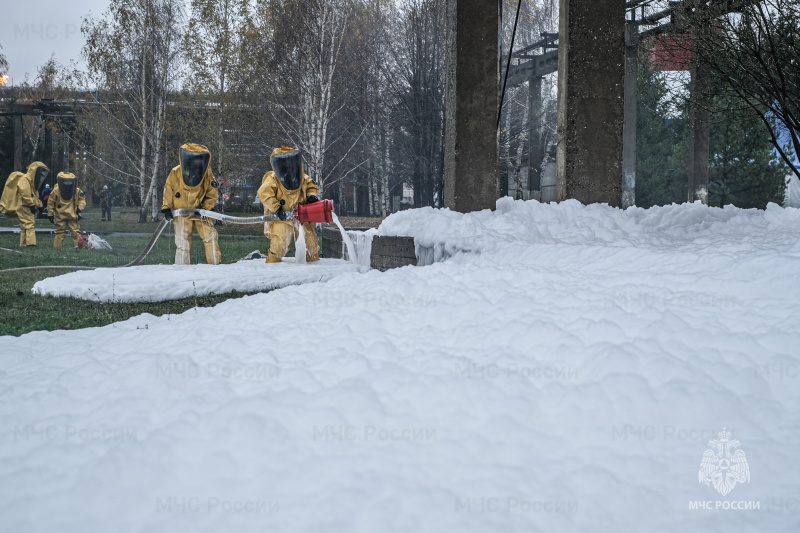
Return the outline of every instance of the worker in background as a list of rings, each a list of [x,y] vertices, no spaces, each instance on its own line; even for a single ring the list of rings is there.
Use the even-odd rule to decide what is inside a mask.
[[[35,219],[37,210],[42,204],[37,192],[39,187],[43,184],[49,172],[48,167],[41,162],[37,161],[29,165],[26,173],[12,172],[6,182],[0,201],[0,211],[10,217],[15,216],[19,218],[20,232],[20,247],[36,246]]]
[[[298,222],[290,219],[290,214],[299,205],[318,202],[319,187],[303,171],[301,151],[284,145],[272,152],[270,160],[273,170],[265,174],[257,194],[264,207],[265,214],[276,214],[281,220],[267,222],[265,226],[265,234],[271,241],[266,263],[278,263],[285,255],[293,238],[297,238],[299,234]],[[303,226],[307,251],[306,258],[308,262],[319,260],[319,244],[313,223],[305,223]]]
[[[77,248],[81,240],[79,220],[83,217],[79,214],[86,206],[85,194],[77,185],[77,179],[74,174],[66,172],[60,172],[57,176],[56,184],[49,196],[47,207],[49,221],[56,226],[55,233],[54,248],[62,248],[66,230],[70,230],[73,246]]]
[[[107,216],[108,221],[111,221],[111,208],[113,200],[113,193],[109,190],[107,185],[104,185],[100,194],[101,221],[105,221]]]
[[[43,206],[39,208],[39,213],[36,218],[48,218],[47,205],[50,193],[52,192],[52,187],[46,183],[40,195],[40,200]]]
[[[206,147],[198,144],[188,143],[180,147],[180,164],[172,169],[166,181],[162,203],[162,212],[167,220],[174,220],[176,249],[175,264],[186,265],[191,264],[192,231],[195,227],[204,244],[206,259],[209,264],[220,264],[221,254],[218,243],[218,234],[212,222],[193,215],[184,215],[173,218],[172,209],[200,209],[213,210],[218,198],[218,186],[215,180],[210,166],[211,154]]]

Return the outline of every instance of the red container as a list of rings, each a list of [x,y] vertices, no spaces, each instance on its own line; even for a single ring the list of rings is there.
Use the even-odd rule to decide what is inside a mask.
[[[333,205],[331,200],[324,200],[310,204],[298,206],[298,220],[302,223],[310,222],[311,223],[328,223],[332,222]]]

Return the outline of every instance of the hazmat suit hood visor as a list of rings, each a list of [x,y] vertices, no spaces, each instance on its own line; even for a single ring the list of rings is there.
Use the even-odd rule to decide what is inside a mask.
[[[49,173],[49,168],[41,166],[36,169],[34,181],[34,185],[37,190],[40,189],[45,182]]]
[[[60,195],[63,200],[68,201],[72,199],[75,193],[77,179],[72,175],[59,174],[57,181]]]
[[[191,187],[195,187],[201,183],[209,166],[211,154],[208,152],[195,152],[182,147],[180,150],[180,160],[182,176],[185,184]]]
[[[302,159],[300,150],[287,153],[276,154],[271,157],[271,163],[274,171],[281,184],[288,190],[296,190],[300,188],[302,177]]]

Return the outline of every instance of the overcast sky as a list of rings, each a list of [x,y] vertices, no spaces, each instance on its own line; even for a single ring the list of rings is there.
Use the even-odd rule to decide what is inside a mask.
[[[48,60],[53,54],[60,63],[68,64],[71,60],[80,61],[80,51],[84,43],[80,28],[83,17],[90,13],[94,16],[100,16],[106,9],[110,0],[0,0],[0,44],[4,48],[0,52],[6,56],[10,67],[8,74],[14,84],[22,82],[27,73],[31,81],[35,78],[38,67]]]

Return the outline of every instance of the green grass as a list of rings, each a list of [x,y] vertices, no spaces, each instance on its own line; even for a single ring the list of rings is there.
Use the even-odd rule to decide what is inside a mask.
[[[50,277],[65,274],[66,270],[36,270],[17,272],[0,272],[0,335],[17,335],[38,330],[78,329],[105,325],[147,312],[158,316],[170,313],[180,313],[197,306],[212,306],[225,300],[245,294],[236,292],[226,294],[153,303],[100,303],[71,298],[44,297],[32,294],[31,290],[36,281]],[[118,266],[129,262],[139,254],[150,239],[146,237],[106,237],[113,250],[74,250],[68,236],[62,249],[53,248],[54,237],[50,235],[37,235],[37,247],[19,248],[19,235],[0,235],[0,260],[0,270],[18,267],[47,265]],[[270,241],[264,237],[232,237],[221,234],[219,241],[223,263],[232,263],[256,249],[266,252]],[[142,264],[172,264],[174,260],[175,246],[170,226]],[[195,234],[191,254],[193,263],[205,263],[203,241]]]
[[[7,269],[32,266],[83,266],[112,267],[127,264],[143,250],[158,223],[138,223],[138,211],[134,208],[113,208],[111,222],[100,222],[100,208],[90,207],[82,213],[81,230],[102,235],[112,245],[112,250],[75,250],[69,237],[65,238],[64,247],[60,249],[53,248],[54,235],[37,234],[37,247],[19,248],[19,234],[0,234],[0,331],[0,335],[19,335],[32,331],[43,330],[74,329],[101,326],[147,312],[158,316],[170,313],[180,313],[197,306],[212,306],[225,300],[247,294],[235,292],[222,295],[207,296],[155,303],[100,303],[71,298],[41,297],[30,292],[37,281],[50,277],[65,274],[67,270],[41,270],[17,272],[1,272]],[[217,227],[223,263],[232,263],[256,249],[266,253],[270,242],[263,234],[263,225],[223,225]],[[142,264],[173,264],[175,252],[174,236],[170,224]],[[195,232],[191,254],[192,263],[205,263],[204,245]],[[356,227],[377,224],[381,219],[342,219],[345,225]],[[18,227],[18,219],[0,216],[0,227]],[[54,228],[47,219],[36,219],[36,228]],[[107,235],[110,233],[141,233],[149,236]],[[229,213],[235,216],[253,216],[254,213]],[[293,243],[287,255],[294,256]]]
[[[35,282],[48,277],[64,274],[61,270],[40,270],[12,273],[0,273],[0,335],[21,335],[28,332],[42,330],[77,329],[102,326],[145,313],[149,313],[157,316],[181,313],[192,308],[211,306],[231,298],[240,297],[247,293],[233,292],[221,295],[206,296],[153,303],[100,303],[72,298],[43,297],[31,294],[31,289]]]
[[[97,207],[89,207],[81,213],[81,230],[101,234],[114,232],[151,233],[157,228],[158,222],[148,222],[138,223],[139,212],[135,207],[126,208],[114,207],[112,211],[112,221],[101,221],[101,209]],[[259,224],[243,225],[224,224],[218,227],[219,234],[246,235],[263,235],[263,226]],[[0,227],[18,227],[18,219],[14,218],[0,217]],[[53,229],[54,225],[46,219],[36,219],[36,228]],[[264,213],[237,213],[225,212],[234,216],[258,216]]]
[[[73,248],[71,238],[67,236],[61,249],[53,248],[54,235],[37,234],[37,247],[19,248],[19,234],[0,234],[0,247],[12,251],[0,250],[0,270],[19,267],[64,265],[109,267],[125,265],[137,257],[149,241],[151,237],[127,236],[104,236],[105,240],[111,245],[112,250],[77,250]],[[233,263],[257,248],[266,253],[269,247],[269,240],[263,236],[244,237],[221,234],[218,241],[222,255],[222,263]],[[168,226],[142,264],[173,264],[176,251],[172,226]],[[194,233],[191,254],[192,263],[206,263],[203,241]]]

